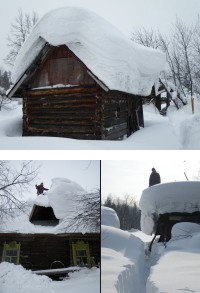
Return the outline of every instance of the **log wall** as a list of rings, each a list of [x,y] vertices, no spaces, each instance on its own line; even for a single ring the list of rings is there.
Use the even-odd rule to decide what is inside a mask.
[[[72,87],[68,88],[33,90],[26,92],[23,101],[23,136],[52,136],[73,138],[80,139],[112,140],[121,139],[125,136],[128,136],[135,131],[139,129],[139,127],[144,125],[143,118],[142,103],[141,98],[115,91],[104,92],[99,86],[84,86],[80,87]]]
[[[100,119],[97,94],[102,90],[96,86],[92,86],[90,87],[77,87],[60,89],[44,90],[38,90],[26,92],[23,102],[23,136],[52,136],[73,138],[80,139],[101,139],[101,123]]]
[[[75,242],[81,240],[89,244],[90,252],[90,256],[95,258],[96,263],[100,262],[100,234],[74,234],[61,234],[57,235],[47,234],[20,234],[12,233],[6,234],[0,234],[0,262],[3,251],[4,242],[8,243],[12,241],[16,241],[21,243],[20,254],[20,263],[24,268],[34,270],[41,270],[50,269],[51,265],[54,261],[61,261],[65,267],[73,265],[72,256],[72,242]]]
[[[125,136],[126,137],[130,135],[134,132],[140,128],[140,126],[144,126],[142,104],[142,99],[139,97],[133,95],[115,91],[109,91],[111,92],[105,93],[101,96],[102,102],[101,108],[102,126],[102,139],[108,140],[112,140],[121,139]]]
[[[105,93],[101,96],[102,102],[101,110],[102,120],[102,139],[107,140],[112,140],[119,139],[123,138],[124,135],[127,135],[128,131],[127,127],[128,127],[127,121],[128,119],[128,111],[127,98],[125,94],[118,92],[107,92],[109,93]]]

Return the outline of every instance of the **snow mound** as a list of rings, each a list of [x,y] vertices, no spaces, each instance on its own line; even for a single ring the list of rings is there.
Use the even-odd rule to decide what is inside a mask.
[[[6,262],[4,262],[0,264],[0,284],[1,292],[16,292],[14,293],[31,292],[29,293],[36,292],[36,291],[42,293],[42,289],[49,287],[51,283],[51,279],[45,276],[38,276],[34,274],[33,274],[31,270],[26,270],[20,265],[16,265]]]
[[[200,210],[200,182],[196,181],[191,182],[187,181],[185,182],[176,182],[160,184],[151,187],[144,190],[141,197],[139,204],[141,211],[141,228],[144,233],[151,235],[154,231],[155,224],[155,220],[159,214],[171,213],[176,212],[183,212],[192,213]]]
[[[80,270],[80,272],[70,273],[70,279],[67,279],[60,282],[54,281],[47,277],[34,274],[31,270],[26,270],[20,265],[16,265],[5,262],[0,264],[0,293],[13,293],[11,292],[19,293],[36,293],[34,292],[41,293],[47,292],[52,293],[57,293],[76,292],[99,293],[100,283],[100,270],[95,268],[91,269],[92,270],[85,268]]]
[[[34,60],[46,43],[54,46],[65,45],[80,59],[93,74],[111,90],[117,90],[138,95],[146,96],[150,94],[153,85],[158,78],[160,72],[164,69],[166,61],[166,57],[161,51],[145,47],[135,43],[130,40],[111,24],[100,16],[88,10],[77,7],[64,7],[52,11],[46,14],[36,25],[22,47],[18,55],[13,71],[12,77],[15,84],[18,81]]]
[[[103,206],[101,208],[101,223],[102,225],[111,226],[116,228],[120,228],[120,222],[118,217],[116,211],[113,210],[113,209]]]
[[[188,222],[180,222],[182,223],[178,223],[173,226],[171,231],[172,237],[172,238],[183,237],[191,236],[194,233],[200,233],[200,224]]]
[[[102,278],[101,285],[102,283],[101,291],[104,292],[114,293],[121,292],[134,292],[136,293],[143,292],[145,286],[144,275],[144,265],[145,261],[144,244],[139,238],[128,232],[112,227],[102,225],[102,241],[101,258],[102,262],[101,269],[102,267],[101,274]]]
[[[163,292],[167,293],[184,292],[200,292],[199,272],[200,252],[199,241],[200,243],[200,233],[198,233],[196,224],[192,224],[192,229],[191,233],[181,237],[173,238],[168,242],[166,248],[160,243],[154,244],[154,255],[151,257],[153,258],[157,256],[160,250],[160,256],[156,264],[153,266],[151,268],[150,274],[147,281],[146,292],[148,293],[152,293],[156,292],[159,293]],[[181,228],[186,231],[189,228],[188,223],[181,223]]]
[[[174,128],[176,135],[180,142],[181,148],[182,149],[189,149],[191,150],[196,149],[200,149],[200,130],[199,126],[200,120],[200,112],[199,101],[197,98],[195,101],[195,114],[192,114],[190,101],[188,101],[188,104],[177,111],[173,106],[170,106],[167,112],[167,115],[170,121]]]

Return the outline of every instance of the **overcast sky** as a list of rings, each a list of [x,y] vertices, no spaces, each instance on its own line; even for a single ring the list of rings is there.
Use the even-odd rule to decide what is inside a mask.
[[[95,188],[100,188],[100,161],[94,160],[88,161],[90,160],[81,160],[83,161],[75,160],[54,160],[48,161],[36,160],[32,162],[32,163],[35,168],[40,167],[39,170],[37,179],[33,181],[32,185],[30,188],[30,192],[24,194],[25,198],[31,198],[36,197],[36,191],[35,184],[39,185],[42,181],[45,187],[49,189],[51,186],[51,180],[54,178],[66,178],[71,180],[77,183],[83,187],[87,191],[91,191],[97,189]],[[23,161],[9,161],[11,166],[18,169]]]
[[[134,196],[137,201],[140,199],[141,194],[144,189],[148,188],[150,174],[152,167],[156,168],[157,172],[161,175],[161,183],[179,181],[187,181],[184,172],[190,181],[195,180],[200,170],[200,156],[193,151],[184,152],[180,151],[166,151],[158,152],[144,151],[146,152],[141,152],[137,155],[132,155],[137,159],[123,160],[103,160],[101,163],[101,168],[102,172],[101,177],[101,183],[102,197],[103,201],[110,193],[115,197],[122,197],[127,194]]]
[[[159,29],[166,32],[170,31],[177,15],[180,18],[185,22],[191,22],[195,21],[197,16],[200,12],[200,0],[118,0],[51,0],[6,0],[1,2],[0,17],[0,65],[4,66],[3,61],[7,54],[7,38],[10,29],[10,25],[14,20],[20,8],[25,12],[30,13],[34,10],[38,14],[40,19],[46,12],[56,8],[70,5],[71,6],[81,6],[85,8],[88,8],[100,14],[116,26],[128,36],[130,36],[131,32],[136,28],[143,27],[149,28],[150,27]]]

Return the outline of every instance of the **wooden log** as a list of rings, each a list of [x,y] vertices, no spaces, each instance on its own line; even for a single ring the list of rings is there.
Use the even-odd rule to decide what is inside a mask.
[[[57,96],[64,95],[75,95],[79,94],[84,95],[98,93],[102,91],[103,90],[96,86],[77,86],[73,87],[55,88],[36,89],[34,91],[34,89],[24,92],[24,96],[34,97],[35,96],[52,96],[59,95]]]

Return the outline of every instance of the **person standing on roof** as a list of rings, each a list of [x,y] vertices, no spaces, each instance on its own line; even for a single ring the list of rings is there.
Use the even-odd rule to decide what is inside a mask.
[[[48,190],[48,189],[44,187],[43,183],[39,184],[41,185],[35,185],[37,190],[37,195],[44,194],[43,192],[46,190]]]
[[[161,180],[159,172],[158,174],[155,168],[152,168],[152,173],[150,174],[149,183],[149,187],[157,184],[161,183]]]

